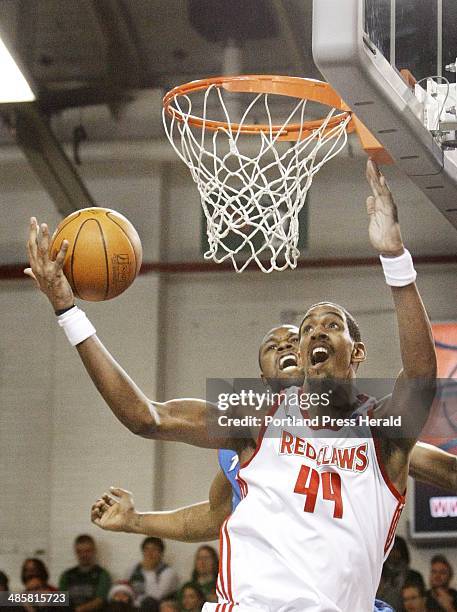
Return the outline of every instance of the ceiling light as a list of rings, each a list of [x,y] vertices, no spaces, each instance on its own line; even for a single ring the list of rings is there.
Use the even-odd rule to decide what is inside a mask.
[[[27,81],[10,53],[0,37],[0,103],[25,102],[30,102],[35,100],[35,96]]]

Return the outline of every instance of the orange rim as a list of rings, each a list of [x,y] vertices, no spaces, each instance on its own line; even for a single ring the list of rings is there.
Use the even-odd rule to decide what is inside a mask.
[[[231,92],[260,94],[267,93],[311,100],[344,111],[333,116],[327,121],[324,133],[329,132],[353,114],[341,98],[329,84],[321,81],[296,77],[265,75],[243,75],[241,76],[225,76],[196,80],[176,87],[169,91],[163,99],[163,105],[166,113],[171,117],[181,122],[186,122],[195,127],[216,131],[220,129],[231,130],[246,134],[257,134],[261,132],[270,132],[280,140],[294,141],[300,138],[306,138],[321,127],[326,119],[305,121],[301,124],[297,123],[287,125],[247,124],[242,125],[214,120],[206,120],[192,115],[186,116],[172,105],[174,98],[188,95],[205,90],[212,86],[221,87]],[[353,131],[354,127],[351,119],[347,127],[348,132]]]
[[[320,128],[326,119],[305,121],[301,124],[280,125],[250,124],[239,125],[221,121],[207,120],[192,115],[186,116],[171,105],[176,97],[184,96],[207,89],[211,86],[222,87],[230,92],[249,93],[267,93],[311,100],[336,109],[342,112],[331,117],[324,130],[324,135],[351,116],[345,130],[349,133],[355,130],[366,153],[379,164],[389,164],[394,163],[390,155],[368,129],[354,114],[334,89],[328,83],[312,79],[286,76],[264,75],[241,75],[239,76],[223,76],[197,80],[175,87],[166,94],[163,99],[164,110],[171,117],[181,122],[187,122],[196,127],[216,131],[220,129],[233,130],[245,134],[257,134],[261,132],[270,132],[280,140],[293,141],[307,137]]]

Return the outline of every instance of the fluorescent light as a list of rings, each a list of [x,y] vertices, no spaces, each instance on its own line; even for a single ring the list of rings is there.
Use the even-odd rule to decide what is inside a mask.
[[[0,37],[0,103],[23,102],[30,102],[35,100],[35,96],[28,83],[4,43]]]

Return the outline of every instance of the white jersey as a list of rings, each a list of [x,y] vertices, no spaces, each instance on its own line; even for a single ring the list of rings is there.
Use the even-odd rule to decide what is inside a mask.
[[[361,423],[359,416],[364,415],[376,404],[374,398],[362,397],[356,414],[358,419],[356,427],[348,425],[332,432],[302,427],[287,424],[306,415],[298,407],[292,408],[284,402],[271,412],[277,420],[262,429],[254,457],[240,469],[239,477],[242,499],[235,511],[222,526],[220,570],[218,585],[219,604],[205,604],[204,610],[220,612],[258,610],[273,612],[372,612],[383,563],[391,547],[404,500],[389,480],[381,463],[376,441],[371,438],[370,427]],[[300,390],[293,388],[284,393],[286,399]]]

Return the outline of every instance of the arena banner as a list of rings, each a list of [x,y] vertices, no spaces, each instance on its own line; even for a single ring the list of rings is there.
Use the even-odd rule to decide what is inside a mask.
[[[457,322],[445,322],[432,324],[438,362],[439,391],[430,417],[422,433],[421,440],[435,445],[444,450],[457,455]],[[417,540],[457,539],[457,488],[454,492],[446,491],[413,480],[413,502],[410,507],[411,529],[411,536]]]

